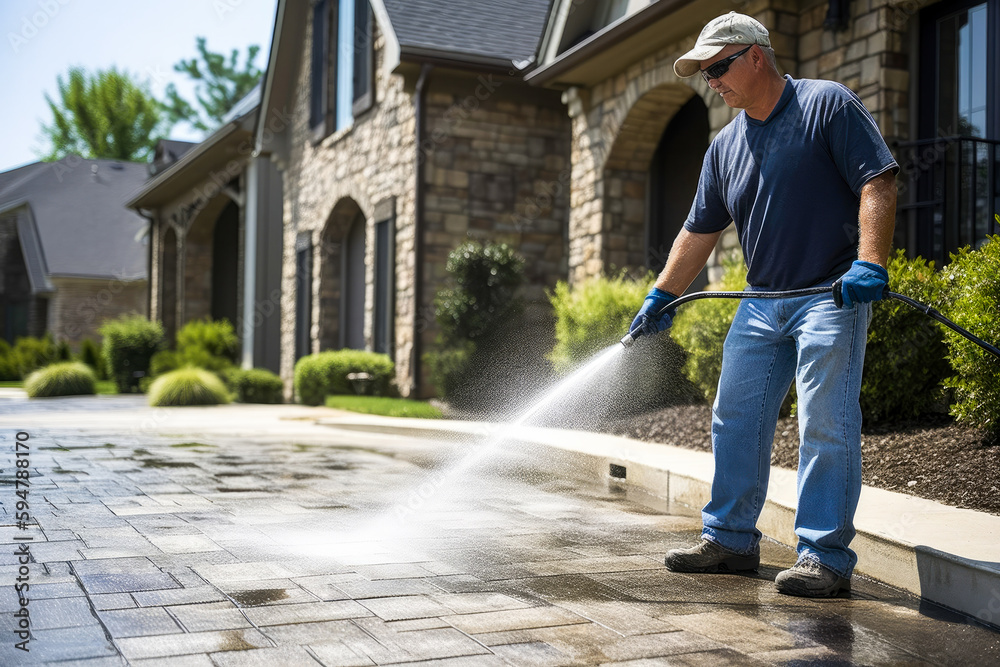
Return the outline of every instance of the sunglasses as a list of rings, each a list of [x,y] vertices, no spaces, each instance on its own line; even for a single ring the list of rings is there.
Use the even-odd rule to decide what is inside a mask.
[[[712,79],[716,79],[721,77],[727,73],[732,63],[738,58],[744,54],[754,46],[752,44],[744,49],[734,54],[716,62],[702,70],[699,70],[707,83]]]

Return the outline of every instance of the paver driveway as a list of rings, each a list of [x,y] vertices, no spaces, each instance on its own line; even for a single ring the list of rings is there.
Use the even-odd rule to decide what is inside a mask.
[[[692,516],[655,514],[609,490],[523,474],[507,446],[502,467],[489,456],[473,469],[453,466],[473,446],[346,431],[312,423],[330,411],[289,406],[253,406],[152,410],[133,397],[31,401],[0,400],[0,499],[3,509],[0,609],[3,620],[0,665],[70,661],[82,665],[364,665],[377,664],[520,665],[995,664],[1000,661],[1000,635],[879,584],[858,580],[851,600],[811,601],[781,596],[773,591],[773,575],[795,559],[791,550],[768,542],[760,577],[673,574],[662,568],[663,550],[696,540],[700,523]],[[25,543],[29,551],[31,653],[16,650],[19,601],[14,588]],[[29,508],[32,527],[16,528],[16,433],[28,433]]]

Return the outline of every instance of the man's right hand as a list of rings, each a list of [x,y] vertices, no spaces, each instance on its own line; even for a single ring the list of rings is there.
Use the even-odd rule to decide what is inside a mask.
[[[634,339],[642,335],[653,335],[669,328],[672,324],[672,318],[675,311],[665,307],[679,297],[673,294],[653,287],[646,298],[641,308],[630,326],[629,333]]]

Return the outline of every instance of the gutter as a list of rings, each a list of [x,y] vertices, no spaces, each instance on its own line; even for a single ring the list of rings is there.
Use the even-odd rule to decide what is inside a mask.
[[[502,73],[510,75],[517,74],[518,70],[510,59],[498,57],[453,52],[427,47],[407,46],[402,48],[400,58],[401,62],[427,63],[452,69],[471,70],[481,72],[485,69],[492,70],[496,73]]]
[[[416,398],[420,389],[422,368],[421,363],[421,320],[420,311],[423,299],[424,225],[426,156],[422,152],[426,131],[425,124],[427,83],[434,65],[426,62],[422,64],[415,92],[415,126],[416,132],[415,171],[414,254],[415,252],[413,334],[411,369],[412,379],[410,398]]]
[[[152,271],[153,249],[154,236],[157,232],[156,221],[154,217],[147,214],[146,209],[137,209],[138,214],[147,220],[149,224],[147,239],[146,291],[146,319],[151,321],[152,305],[153,298],[152,289]]]
[[[599,55],[608,48],[633,35],[650,27],[651,23],[655,22],[693,2],[695,0],[659,0],[631,15],[623,18],[562,53],[552,62],[537,68],[525,76],[525,81],[533,85],[545,85],[574,68]]]

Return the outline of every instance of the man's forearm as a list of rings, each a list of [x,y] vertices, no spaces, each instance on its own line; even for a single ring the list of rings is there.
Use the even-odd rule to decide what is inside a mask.
[[[681,295],[690,285],[702,270],[722,233],[702,234],[692,233],[683,228],[673,243],[667,262],[654,285],[658,288],[676,295]]]
[[[897,191],[894,173],[890,171],[873,178],[864,185],[861,193],[859,217],[859,236],[858,259],[886,267],[892,242],[895,220]]]

